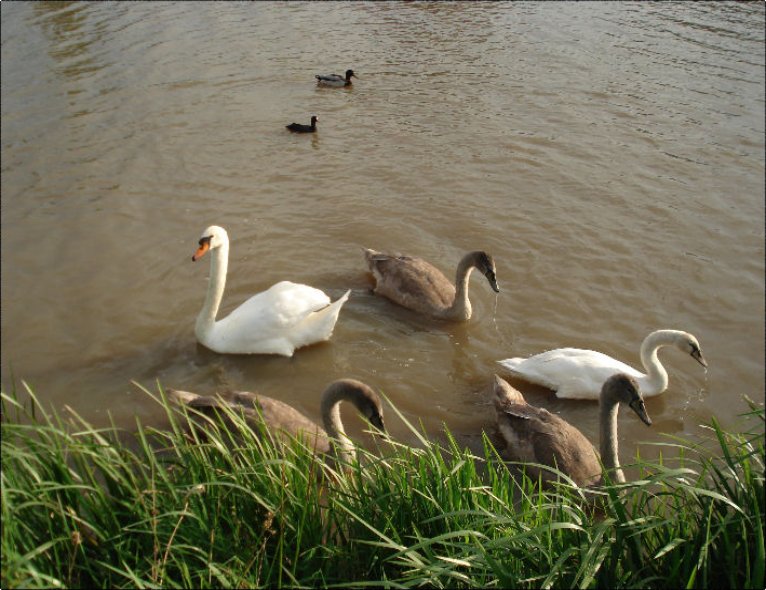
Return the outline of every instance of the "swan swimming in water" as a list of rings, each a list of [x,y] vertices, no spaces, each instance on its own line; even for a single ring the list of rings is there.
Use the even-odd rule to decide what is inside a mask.
[[[602,472],[597,453],[588,439],[576,428],[560,417],[544,409],[528,404],[521,393],[496,375],[493,388],[498,429],[506,441],[506,453],[510,459],[521,463],[545,465],[553,467],[566,474],[581,487],[603,484]],[[600,429],[599,440],[601,461],[613,480],[619,483],[625,482],[625,477],[619,463],[617,433],[617,415],[620,402],[628,405],[646,425],[651,425],[637,381],[629,375],[618,373],[608,378],[600,389]],[[534,478],[540,476],[547,482],[555,479],[555,474],[527,464],[527,472]]]
[[[288,404],[270,397],[249,392],[238,392],[231,394],[231,400],[225,400],[220,397],[205,396],[185,391],[171,389],[167,390],[169,398],[179,404],[184,405],[211,418],[227,418],[221,408],[227,407],[242,414],[248,423],[255,426],[263,421],[275,434],[282,435],[287,434],[294,437],[301,435],[306,437],[310,446],[317,453],[328,454],[331,449],[330,440],[337,440],[342,459],[349,463],[352,459],[353,445],[347,436],[340,415],[340,406],[343,401],[349,401],[373,426],[384,432],[383,411],[379,397],[368,385],[353,379],[340,379],[330,384],[322,394],[320,405],[324,429]]]
[[[494,292],[499,292],[496,276],[495,262],[491,256],[481,250],[467,253],[458,264],[456,274],[456,287],[452,285],[442,272],[421,258],[405,256],[395,256],[364,248],[365,259],[376,281],[374,292],[384,296],[398,304],[422,314],[436,318],[462,321],[470,319],[472,310],[468,295],[469,276],[474,268],[478,269],[487,279]]]
[[[205,301],[196,321],[195,334],[200,343],[217,353],[252,354],[278,354],[290,357],[296,348],[327,340],[331,336],[341,308],[349,296],[350,290],[334,302],[321,290],[305,285],[284,281],[277,283],[267,290],[251,297],[225,317],[216,322],[216,317],[224,292],[227,273],[229,245],[228,234],[221,226],[209,226],[203,233],[197,250],[191,260],[197,260],[209,252],[211,257],[211,274]]]
[[[640,351],[641,360],[647,374],[642,373],[624,363],[597,351],[573,348],[564,348],[547,351],[528,358],[518,357],[497,361],[514,376],[554,390],[558,398],[587,399],[598,400],[602,384],[607,378],[617,372],[626,373],[636,379],[644,397],[652,397],[664,392],[668,385],[668,374],[658,359],[657,352],[663,346],[673,346],[690,355],[704,367],[708,367],[698,341],[692,334],[677,330],[658,330],[649,334],[642,343]]]

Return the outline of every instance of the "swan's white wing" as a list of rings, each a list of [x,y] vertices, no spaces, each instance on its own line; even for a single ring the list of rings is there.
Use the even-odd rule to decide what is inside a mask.
[[[212,336],[215,351],[237,353],[274,353],[291,355],[294,346],[290,343],[294,334],[302,331],[302,324],[312,313],[328,306],[331,302],[330,298],[320,290],[306,285],[284,281],[276,284],[266,291],[256,294],[215,324]]]
[[[544,352],[525,359],[515,358],[497,361],[514,375],[525,380],[550,388],[561,398],[590,399],[598,400],[603,382],[609,377],[618,372],[624,372],[636,378],[642,378],[644,375],[628,365],[597,351],[572,348],[563,348]]]

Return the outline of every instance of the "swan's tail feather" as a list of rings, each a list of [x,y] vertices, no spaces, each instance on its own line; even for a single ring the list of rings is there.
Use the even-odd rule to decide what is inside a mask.
[[[495,375],[492,385],[492,392],[494,395],[494,400],[496,407],[502,407],[511,404],[526,404],[526,401],[521,393],[497,375]]]
[[[171,389],[166,389],[166,393],[169,399],[180,405],[187,405],[197,400],[202,397],[197,394],[190,392],[181,390]]]
[[[361,247],[364,254],[365,259],[368,265],[371,266],[373,261],[374,261],[375,257],[379,256],[383,253],[369,248]]]
[[[522,374],[519,370],[518,367],[521,362],[525,360],[524,358],[516,357],[497,361],[496,362],[502,366],[507,370],[514,376],[522,376]]]
[[[351,294],[350,288],[339,298],[327,306],[310,314],[303,323],[301,333],[294,343],[296,348],[315,342],[327,340],[331,337],[341,309]]]

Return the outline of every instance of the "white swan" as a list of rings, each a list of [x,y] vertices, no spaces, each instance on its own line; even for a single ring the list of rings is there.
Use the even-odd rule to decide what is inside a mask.
[[[671,345],[689,354],[703,366],[707,368],[707,363],[703,356],[697,339],[691,333],[675,330],[658,330],[649,334],[642,343],[640,351],[641,360],[647,374],[642,373],[626,364],[604,354],[591,350],[572,348],[564,348],[547,351],[525,359],[518,357],[497,361],[514,376],[554,390],[558,398],[587,399],[597,400],[602,386],[608,377],[618,372],[626,373],[637,380],[644,397],[651,397],[662,393],[668,387],[668,375],[657,355],[658,349],[664,346]]]
[[[509,459],[523,463],[545,465],[556,468],[570,477],[581,487],[603,483],[602,472],[597,453],[586,437],[576,428],[558,416],[538,407],[528,404],[521,393],[496,376],[493,386],[497,423],[498,427],[506,442],[506,453]],[[617,433],[617,416],[620,401],[629,406],[647,426],[653,424],[646,411],[637,381],[632,377],[623,373],[614,374],[604,382],[600,392],[600,429],[599,438],[601,461],[613,480],[620,483],[625,482],[625,477],[619,463]],[[539,475],[546,482],[556,478],[554,473],[527,465],[528,474],[535,478]]]
[[[350,290],[333,303],[323,291],[306,285],[283,281],[276,284],[266,291],[256,294],[219,321],[215,319],[223,296],[227,274],[229,243],[227,232],[219,226],[210,226],[203,233],[197,250],[191,260],[196,261],[210,250],[211,256],[211,276],[204,305],[196,321],[195,333],[199,342],[214,351],[220,353],[263,354],[278,354],[290,357],[296,348],[330,339],[340,310],[350,294]]]
[[[236,392],[230,395],[231,399],[200,395],[190,392],[172,389],[167,389],[168,397],[177,403],[190,407],[208,417],[222,419],[225,424],[229,423],[226,414],[220,411],[224,406],[241,413],[249,425],[256,426],[262,422],[276,435],[304,436],[315,453],[329,453],[331,449],[330,439],[337,441],[341,457],[347,462],[351,461],[353,454],[353,445],[346,434],[340,415],[340,403],[348,400],[374,426],[385,433],[383,410],[379,397],[368,385],[353,379],[341,379],[333,382],[324,391],[321,398],[321,412],[324,430],[303,414],[288,404],[270,397],[249,392]]]

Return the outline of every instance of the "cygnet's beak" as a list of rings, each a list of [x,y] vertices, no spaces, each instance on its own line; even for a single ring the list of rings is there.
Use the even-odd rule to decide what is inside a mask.
[[[495,273],[491,269],[486,271],[485,276],[494,292],[499,293],[500,290],[497,281]]]
[[[629,405],[644,423],[648,426],[652,426],[652,421],[648,415],[646,411],[645,405],[643,399],[634,399]]]
[[[382,415],[375,413],[370,419],[370,423],[376,428],[382,432],[386,432],[385,426],[384,424]]]

